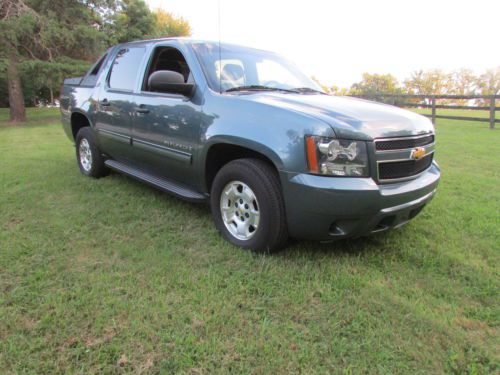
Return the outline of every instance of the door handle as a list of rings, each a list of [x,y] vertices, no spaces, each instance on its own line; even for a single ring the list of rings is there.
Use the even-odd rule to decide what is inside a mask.
[[[110,106],[110,102],[106,99],[102,99],[104,100],[99,101],[99,104],[102,106]]]
[[[135,108],[135,111],[138,113],[146,114],[150,112],[150,110],[149,109],[144,106],[146,105],[140,105],[140,106]]]

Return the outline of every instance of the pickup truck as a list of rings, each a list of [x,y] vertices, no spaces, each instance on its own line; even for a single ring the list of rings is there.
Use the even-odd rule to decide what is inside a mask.
[[[65,79],[61,96],[61,112],[64,131],[75,145],[78,165],[84,175],[96,178],[105,176],[110,169],[122,173],[186,200],[209,203],[215,225],[225,239],[241,248],[267,252],[283,247],[288,237],[326,241],[363,236],[400,227],[416,216],[435,194],[441,172],[434,159],[435,133],[433,123],[424,116],[395,107],[354,98],[328,95],[313,81],[292,63],[275,53],[228,44],[180,38],[168,38],[126,43],[111,47],[83,77]]]

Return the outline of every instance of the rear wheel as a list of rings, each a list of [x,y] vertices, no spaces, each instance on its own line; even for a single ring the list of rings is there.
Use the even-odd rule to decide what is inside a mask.
[[[266,162],[256,159],[238,159],[227,164],[218,172],[213,183],[211,191],[211,205],[212,215],[217,228],[228,241],[240,247],[256,251],[270,252],[278,249],[285,244],[287,237],[287,231],[284,204],[279,181],[276,171]]]
[[[79,130],[76,137],[76,155],[78,164],[81,172],[85,175],[97,178],[104,176],[108,173],[108,170],[104,163],[104,159],[101,152],[98,147],[94,135],[89,127],[84,127]]]

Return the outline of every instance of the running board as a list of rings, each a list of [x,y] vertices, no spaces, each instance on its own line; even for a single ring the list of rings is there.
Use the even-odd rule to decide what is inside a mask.
[[[109,159],[105,161],[105,165],[109,168],[146,183],[163,191],[189,201],[202,203],[207,201],[207,196],[192,190],[184,185],[178,183],[164,178],[160,178],[120,162]]]

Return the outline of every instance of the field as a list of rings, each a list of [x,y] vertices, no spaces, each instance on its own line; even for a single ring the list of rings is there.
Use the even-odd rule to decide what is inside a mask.
[[[325,245],[312,242],[294,241],[283,251],[275,255],[256,255],[235,248],[223,241],[214,229],[208,207],[186,203],[115,173],[98,181],[83,177],[77,168],[73,148],[58,123],[57,110],[31,110],[29,124],[6,126],[7,113],[3,109],[0,115],[0,208],[0,373],[179,373],[292,374],[296,373],[491,374],[500,372],[499,318],[500,188],[500,130],[488,130],[488,123],[437,122],[438,147],[436,157],[444,173],[437,197],[414,221],[399,230],[368,238]]]
[[[489,119],[490,115],[490,111],[478,110],[467,110],[445,109],[436,109],[436,115],[454,116],[473,117]],[[426,114],[430,115],[432,111],[429,107],[425,109],[415,109],[415,111],[422,114]],[[469,121],[469,123],[479,125],[479,127],[484,126],[484,125],[489,126],[489,122],[473,122]],[[497,120],[500,116],[500,110],[495,113]]]

